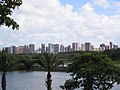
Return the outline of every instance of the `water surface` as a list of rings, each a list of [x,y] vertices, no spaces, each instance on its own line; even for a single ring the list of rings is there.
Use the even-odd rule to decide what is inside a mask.
[[[46,90],[45,84],[46,76],[47,72],[38,72],[34,71],[32,72],[8,72],[7,75],[7,90]],[[62,90],[59,86],[64,84],[65,80],[69,79],[70,77],[69,73],[61,72],[52,72],[52,80],[53,80],[52,84],[52,88],[54,88],[51,90]],[[115,85],[115,87],[111,90],[120,90],[120,85]],[[1,81],[1,72],[0,74],[0,83]],[[79,90],[81,89],[76,89]],[[0,89],[1,90],[1,87]]]

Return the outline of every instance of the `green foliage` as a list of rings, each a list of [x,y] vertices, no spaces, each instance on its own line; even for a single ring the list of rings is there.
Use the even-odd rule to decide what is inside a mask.
[[[22,4],[22,0],[0,0],[0,26],[3,25],[8,26],[8,27],[12,26],[13,31],[15,29],[19,29],[19,25],[14,21],[15,20],[10,17],[12,15],[13,11],[16,7],[18,7]]]
[[[40,64],[44,69],[48,70],[49,69],[53,69],[54,68],[61,63],[61,61],[57,59],[56,55],[52,54],[42,53],[44,54],[40,54],[39,58],[36,59],[35,62],[36,63]]]
[[[2,77],[1,84],[2,90],[6,90],[6,72],[10,70],[11,70],[11,69],[14,65],[16,63],[14,63],[12,55],[8,54],[4,52],[0,52],[0,70],[2,73]]]
[[[13,58],[12,55],[8,54],[4,52],[0,52],[0,71],[5,72],[6,72],[11,69],[14,64]]]
[[[113,60],[117,60],[120,61],[120,48],[117,49],[107,50],[106,49],[103,53],[107,55],[109,55],[107,56]]]
[[[102,90],[107,90],[112,88],[114,83],[117,82],[118,85],[120,82],[120,67],[115,66],[110,58],[109,58],[105,55],[97,53],[86,53],[84,54],[75,54],[75,56],[73,56],[74,61],[72,65],[70,66],[69,70],[72,71],[72,79],[67,80],[65,84],[63,85],[65,86],[61,86],[62,89],[66,88],[66,90],[72,90],[76,88],[83,88],[83,90],[93,90],[97,89]]]
[[[19,70],[31,70],[32,66],[34,63],[34,61],[30,55],[29,56],[27,55],[20,55],[22,56],[17,56],[18,58],[16,63],[18,71]]]

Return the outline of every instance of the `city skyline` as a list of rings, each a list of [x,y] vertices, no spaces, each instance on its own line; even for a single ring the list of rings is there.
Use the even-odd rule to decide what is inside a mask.
[[[86,42],[83,44],[84,43],[74,42],[66,46],[62,44],[54,43],[48,43],[47,45],[43,43],[41,43],[41,45],[37,48],[35,48],[35,46],[36,44],[21,45],[21,46],[12,45],[10,46],[4,47],[1,49],[0,50],[1,51],[3,50],[11,54],[26,54],[41,53],[51,53],[56,54],[60,52],[67,52],[82,51],[101,51],[115,49],[119,48],[120,47],[112,42],[107,43],[109,44],[105,44],[103,43],[99,44],[99,47],[95,47],[91,42]]]
[[[33,0],[24,0],[22,5],[17,9],[14,12],[12,16],[18,23],[20,25],[20,29],[18,30],[11,30],[11,28],[6,28],[8,27],[2,26],[0,28],[0,48],[5,47],[3,46],[18,45],[23,45],[31,43],[35,43],[37,47],[38,47],[41,42],[46,44],[50,42],[51,43],[57,43],[67,45],[71,44],[73,42],[78,42],[82,43],[87,42],[91,42],[95,47],[99,46],[100,43],[104,43],[106,44],[111,41],[120,46],[120,37],[119,32],[120,34],[120,27],[119,29],[120,23],[120,1],[118,0],[37,0],[37,3]]]
[[[22,46],[26,45],[35,44],[35,48],[37,48],[42,47],[42,43],[43,45],[56,44],[67,46],[71,45],[71,47],[73,43],[78,43],[79,45],[87,43],[89,43],[93,45],[95,46],[93,47],[99,48],[100,46],[100,44],[110,45],[110,43],[115,44],[113,45],[118,45],[119,47],[119,44],[117,44],[111,41],[104,43],[103,42],[99,43],[98,44],[97,46],[95,45],[91,42],[86,41],[86,42],[73,41],[73,42],[66,44],[62,43],[58,43],[54,42],[55,43],[49,42],[45,43],[41,42],[39,44],[37,43],[32,43],[18,44],[13,44],[6,46],[6,45],[2,47],[0,47],[1,50],[3,47],[14,46]],[[112,47],[111,45],[110,48]]]

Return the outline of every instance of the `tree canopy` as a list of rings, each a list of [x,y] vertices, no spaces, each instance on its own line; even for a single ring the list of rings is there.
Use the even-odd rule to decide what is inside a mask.
[[[0,0],[0,26],[3,25],[10,27],[11,26],[13,30],[15,29],[19,29],[19,25],[14,21],[15,20],[10,17],[12,15],[13,11],[16,7],[18,7],[22,4],[22,0]]]
[[[107,56],[113,60],[117,60],[120,61],[120,48],[117,49],[105,50],[103,53],[107,55],[109,55]]]
[[[0,70],[2,73],[2,77],[1,84],[2,90],[6,90],[6,72],[11,69],[11,68],[14,64],[14,63],[13,59],[11,55],[4,52],[0,52]]]
[[[0,71],[2,72],[6,72],[11,69],[11,68],[14,64],[14,61],[12,55],[8,54],[4,52],[0,52]]]
[[[66,90],[72,90],[76,88],[83,88],[83,90],[93,90],[97,89],[102,90],[107,90],[112,88],[114,83],[115,83],[119,84],[120,82],[120,67],[119,67],[115,65],[114,64],[110,58],[109,58],[105,55],[97,53],[86,53],[81,55],[79,54],[76,55],[72,58],[75,60],[72,65],[71,65],[69,69],[72,73],[71,76],[72,74],[72,79],[67,80],[64,85],[65,86],[61,86],[61,88],[65,89],[66,87]]]

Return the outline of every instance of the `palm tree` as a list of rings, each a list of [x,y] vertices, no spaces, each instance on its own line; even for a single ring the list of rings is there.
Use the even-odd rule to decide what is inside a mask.
[[[9,69],[10,71],[10,67],[12,66],[12,60],[11,62],[12,58],[11,55],[8,54],[4,52],[0,52],[0,70],[2,73],[2,79],[1,84],[2,90],[6,90],[6,73]]]
[[[46,84],[47,90],[52,90],[51,85],[52,85],[52,81],[51,76],[52,78],[51,71],[51,70],[61,63],[61,61],[57,59],[57,56],[53,54],[50,54],[44,53],[40,56],[40,60],[36,60],[36,62],[42,66],[43,68],[47,70],[47,80],[44,82],[46,82],[45,86]]]

